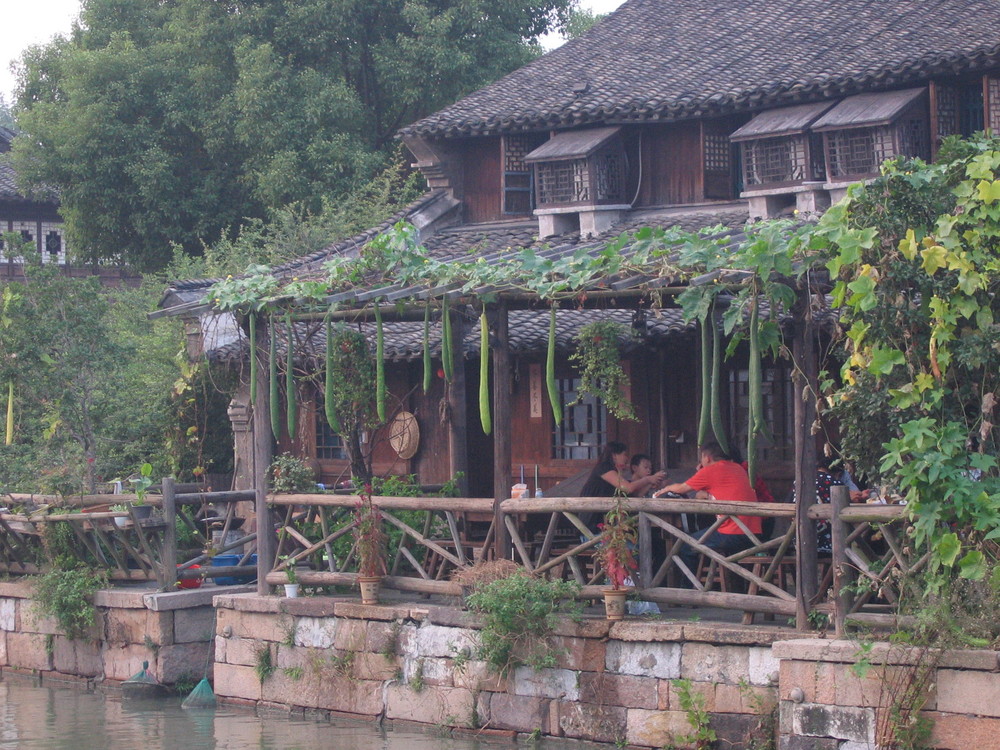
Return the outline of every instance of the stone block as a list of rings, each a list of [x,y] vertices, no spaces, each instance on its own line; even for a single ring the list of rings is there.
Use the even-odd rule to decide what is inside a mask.
[[[662,622],[635,620],[635,621],[627,619],[613,624],[610,631],[610,639],[627,642],[678,642],[683,640],[684,624],[677,622]]]
[[[475,727],[477,719],[475,696],[471,691],[459,688],[439,688],[418,693],[404,686],[390,684],[386,689],[386,718],[420,722],[433,725]]]
[[[736,626],[717,623],[684,623],[683,628],[683,636],[677,640],[688,642],[702,642],[720,645],[737,645],[769,647],[774,643],[787,637],[787,630],[770,626]]]
[[[749,685],[743,686],[724,684],[717,684],[715,692],[715,712],[723,713],[758,714],[762,712],[770,712],[777,704],[777,689]]]
[[[438,625],[463,628],[472,628],[481,626],[481,619],[474,613],[467,610],[461,610],[454,607],[440,606],[428,606],[423,621]],[[413,613],[411,609],[411,619],[417,620]]]
[[[777,750],[839,750],[841,741],[831,738],[803,737],[800,736],[780,736]]]
[[[613,623],[603,617],[584,617],[577,621],[566,618],[560,618],[553,629],[553,634],[559,636],[604,639],[609,636]]]
[[[335,616],[365,621],[374,620],[389,621],[409,619],[410,610],[407,606],[371,605],[364,605],[357,601],[336,601],[334,608]]]
[[[143,661],[148,661],[152,664],[155,660],[151,651],[142,645],[134,644],[115,644],[103,643],[102,648],[102,657],[104,665],[104,675],[107,679],[123,681],[138,673],[142,669]]]
[[[556,636],[551,639],[551,644],[556,654],[556,666],[561,668],[594,672],[603,671],[606,658],[606,644],[602,641],[597,639]]]
[[[839,739],[874,743],[875,733],[875,712],[872,708],[842,707],[803,703],[792,707],[792,729],[795,734],[813,737],[831,737]]]
[[[443,659],[417,657],[419,658],[404,658],[402,682],[416,690],[420,690],[424,686],[453,686],[451,660]]]
[[[383,682],[358,680],[336,668],[327,668],[316,674],[307,674],[309,682],[316,684],[316,707],[324,709],[368,716],[377,716],[384,712],[383,693]]]
[[[652,709],[658,708],[658,697],[657,688],[659,681],[653,679],[629,675],[621,675],[604,672],[583,672],[580,676],[580,700],[585,703]]]
[[[496,693],[489,697],[488,710],[478,709],[480,721],[489,721],[489,727],[515,730],[521,732],[530,733],[540,728],[543,733],[549,733],[549,701],[514,695]]]
[[[100,645],[98,641],[71,640],[63,636],[55,636],[53,642],[52,657],[53,669],[63,674],[84,677],[98,677],[103,675],[104,669]]]
[[[216,634],[225,635],[226,627],[231,628],[231,634],[238,637],[274,642],[282,642],[287,634],[288,622],[275,614],[221,609],[216,611]]]
[[[339,622],[335,617],[297,617],[294,622],[294,642],[296,646],[310,648],[331,648],[334,644]]]
[[[510,684],[510,678],[500,675],[485,662],[478,660],[468,660],[459,667],[453,665],[453,680],[454,686],[476,691],[501,692],[507,692]]]
[[[147,609],[159,612],[202,607],[214,608],[213,600],[219,596],[214,585],[204,585],[197,589],[184,589],[166,592],[155,592],[145,593],[142,597],[142,601]],[[255,593],[256,589],[255,585],[229,589],[235,592]]]
[[[546,669],[536,670],[526,667],[519,667],[514,670],[512,681],[512,691],[517,695],[557,699],[567,701],[574,701],[579,699],[579,690],[578,673],[570,670],[556,669]]]
[[[692,744],[679,744],[679,738],[686,736],[692,730],[686,713],[682,711],[654,711],[643,709],[627,709],[627,730],[626,739],[628,744],[659,748],[667,746],[676,748],[676,750],[696,750]]]
[[[1000,717],[1000,681],[996,673],[946,669],[939,669],[937,675],[937,710],[944,713],[952,713],[975,714],[986,717]]]
[[[467,629],[446,627],[425,623],[417,629],[413,641],[413,655],[424,657],[451,657],[464,649],[474,649],[476,644],[473,633]]]
[[[364,649],[369,652],[380,654],[399,654],[399,636],[402,626],[401,622],[385,622],[378,621],[367,623],[365,644]]]
[[[293,616],[299,617],[326,618],[334,619],[335,613],[335,605],[338,600],[330,597],[300,597],[292,599],[286,598],[279,599],[281,612]]]
[[[17,630],[24,633],[33,633],[47,635],[65,635],[54,617],[43,614],[36,602],[24,602],[21,608],[21,615]]]
[[[17,600],[10,598],[0,599],[0,631],[14,631],[16,628],[16,618]]]
[[[779,699],[784,700],[791,700],[793,691],[798,689],[802,691],[805,702],[816,703],[830,702],[818,698],[816,694],[817,682],[817,664],[805,661],[793,660],[781,660],[779,668]]]
[[[4,631],[0,631],[0,667],[4,667],[8,666],[7,643],[7,633]]]
[[[221,636],[215,636],[214,642],[215,644],[215,651],[214,658],[216,662],[227,662],[227,653],[226,649],[228,641],[227,639]]]
[[[241,665],[225,664],[215,664],[214,669],[214,682],[213,689],[217,696],[259,701],[262,695],[261,684],[253,668]]]
[[[780,661],[774,657],[772,649],[768,647],[750,647],[747,652],[747,676],[750,684],[759,686],[776,685],[778,681]]]
[[[931,746],[940,750],[968,750],[974,748],[985,750],[996,746],[1000,737],[1000,720],[970,715],[947,714],[936,712],[923,712],[933,723]]]
[[[689,688],[691,696],[699,701],[706,711],[715,711],[717,684],[710,682],[695,682],[691,681]],[[676,711],[686,710],[681,705],[678,688],[674,681],[663,681],[667,691],[667,710]]]
[[[606,653],[606,667],[608,671],[615,673],[670,679],[681,677],[681,645],[677,643],[616,642],[612,641],[607,644]]]
[[[730,713],[714,713],[709,718],[709,728],[716,733],[717,740],[714,747],[724,748],[743,747],[758,724],[759,718],[753,715]],[[757,739],[765,739],[761,737]]]
[[[50,639],[55,637],[34,633],[26,633],[8,632],[6,637],[8,665],[12,667],[44,671],[52,670],[52,658],[49,652]]]
[[[396,678],[400,669],[397,657],[387,658],[381,654],[366,652],[359,652],[355,656],[352,666],[352,672],[356,679],[365,680],[388,681]],[[451,684],[450,674],[447,682],[442,684]]]
[[[205,673],[206,669],[210,664],[210,656],[212,649],[211,642],[202,641],[164,646],[159,649],[157,659],[159,680],[167,684],[172,684],[185,679],[200,679]]]
[[[627,709],[623,707],[580,703],[559,702],[558,707],[559,725],[562,735],[567,737],[607,743],[620,743],[626,738]]]
[[[748,667],[748,649],[738,646],[715,646],[710,644],[694,642],[683,643],[681,659],[681,677],[697,682],[710,682],[736,684],[742,679],[746,679]]]
[[[0,597],[16,599],[30,599],[34,596],[33,583],[13,581],[7,582],[0,582]]]
[[[215,610],[210,607],[199,607],[187,609],[178,609],[173,611],[173,638],[172,642],[177,644],[195,642],[205,642],[210,640],[215,631]],[[158,613],[150,612],[150,618],[156,617]]]
[[[367,637],[367,624],[364,620],[354,619],[340,619],[336,628],[334,643],[334,647],[341,651],[360,651],[364,650]]]
[[[93,601],[95,606],[119,609],[146,609],[144,598],[146,593],[140,590],[120,588],[98,590],[95,594]]]
[[[110,608],[103,611],[103,624],[104,640],[111,644],[145,644],[147,636],[154,645],[160,643],[154,638],[162,633],[157,628],[155,632],[149,632],[147,615],[162,616],[157,613],[152,613],[144,609]]]
[[[225,640],[225,662],[227,663],[248,666],[253,666],[256,662],[256,654],[261,647],[268,645],[252,639],[246,638],[233,637]]]
[[[257,596],[255,586],[248,586],[243,588],[227,587],[223,591],[213,585],[206,588],[200,589],[212,594],[212,606],[216,609],[227,609],[235,611],[261,613],[270,613],[277,614],[281,612],[281,603],[283,599],[271,596]]]

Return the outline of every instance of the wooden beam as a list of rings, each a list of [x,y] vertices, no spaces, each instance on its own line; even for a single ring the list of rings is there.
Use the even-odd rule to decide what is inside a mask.
[[[492,309],[491,326],[493,349],[493,392],[494,500],[495,555],[497,559],[510,559],[512,551],[509,531],[502,517],[501,504],[510,497],[510,488],[512,449],[512,415],[510,391],[512,375],[509,335],[509,319],[507,302],[501,302]]]
[[[795,489],[796,530],[797,534],[796,555],[797,576],[796,581],[796,626],[803,630],[809,627],[808,614],[811,602],[817,592],[817,537],[815,523],[808,517],[807,509],[816,502],[816,448],[812,430],[816,417],[816,404],[818,381],[818,365],[814,346],[809,290],[800,290],[798,301],[793,310],[795,318],[792,349],[795,372],[793,376],[794,402]]]
[[[257,354],[258,359],[256,393],[251,416],[251,427],[254,448],[252,474],[255,491],[255,511],[257,526],[257,594],[263,596],[269,593],[266,577],[273,567],[276,545],[276,536],[268,505],[268,494],[267,471],[272,459],[273,439],[269,415],[269,342],[273,332],[264,317],[260,316],[257,327]]]

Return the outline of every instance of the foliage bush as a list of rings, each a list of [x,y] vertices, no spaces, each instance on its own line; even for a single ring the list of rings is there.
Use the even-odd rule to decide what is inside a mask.
[[[522,664],[535,669],[555,667],[557,653],[550,641],[552,630],[562,616],[577,617],[582,609],[574,599],[580,588],[575,582],[551,580],[533,576],[521,567],[514,574],[479,586],[468,598],[467,604],[471,610],[481,615],[483,623],[479,636],[478,656],[502,674]]]
[[[54,617],[67,636],[72,639],[83,638],[95,621],[96,609],[93,603],[93,594],[108,582],[104,574],[84,569],[72,569],[68,570],[56,568],[38,577],[35,582],[34,595],[35,606],[45,615]]]
[[[268,474],[271,490],[276,493],[286,493],[312,491],[316,490],[315,472],[304,460],[286,452],[276,457],[269,466]]]

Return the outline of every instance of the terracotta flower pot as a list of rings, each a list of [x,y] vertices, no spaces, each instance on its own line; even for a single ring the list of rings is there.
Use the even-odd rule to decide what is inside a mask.
[[[370,577],[361,575],[358,579],[361,592],[362,604],[371,605],[377,604],[381,579],[381,576],[376,576]]]
[[[629,590],[624,588],[618,589],[603,589],[604,600],[607,619],[615,621],[624,619],[626,610],[626,600]]]

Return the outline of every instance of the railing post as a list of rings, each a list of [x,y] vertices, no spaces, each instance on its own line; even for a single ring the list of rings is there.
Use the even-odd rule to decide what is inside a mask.
[[[652,549],[652,527],[647,515],[639,511],[638,516],[639,574],[639,583],[641,588],[648,588],[651,584],[653,572]]]
[[[267,470],[272,460],[272,431],[269,416],[269,338],[275,334],[270,325],[265,324],[262,315],[257,330],[257,353],[258,358],[256,398],[253,404],[252,423],[254,449],[253,468],[253,485],[256,494],[255,505],[258,564],[257,594],[264,597],[271,590],[265,579],[273,566],[276,547],[276,536],[268,505],[268,489]]]
[[[850,504],[849,489],[845,486],[834,486],[830,488],[831,504],[831,529],[834,603],[835,604],[834,617],[835,635],[840,638],[844,632],[845,621],[851,605],[852,598],[849,589],[850,577],[850,568],[846,552],[846,543],[849,532],[848,524],[841,519],[842,513]]]
[[[490,316],[493,347],[493,360],[494,432],[493,439],[494,461],[494,475],[493,479],[494,501],[495,553],[496,559],[511,559],[513,549],[510,536],[500,510],[500,504],[511,495],[512,429],[511,397],[510,392],[512,378],[509,333],[508,307],[502,301],[493,308],[494,315]]]
[[[162,513],[165,524],[161,553],[161,571],[159,576],[161,589],[165,591],[170,591],[174,590],[177,579],[176,506],[175,482],[172,477],[163,477],[162,482]]]

